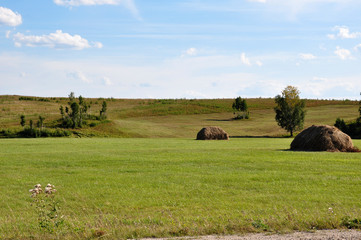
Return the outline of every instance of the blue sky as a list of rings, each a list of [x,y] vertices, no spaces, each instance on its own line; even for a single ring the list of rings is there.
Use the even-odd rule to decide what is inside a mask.
[[[170,0],[0,0],[0,94],[11,94],[38,96],[67,96],[72,90],[77,95],[89,97],[142,98],[233,98],[238,96],[247,97],[273,97],[278,94],[289,84],[298,87],[303,98],[344,99],[358,99],[361,89],[361,1],[356,0]]]

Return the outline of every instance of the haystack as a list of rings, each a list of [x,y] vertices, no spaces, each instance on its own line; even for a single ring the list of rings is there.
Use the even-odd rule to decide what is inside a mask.
[[[321,151],[344,152],[354,152],[359,150],[354,147],[351,138],[346,134],[341,131],[337,128],[332,126],[325,125],[317,126],[314,125],[306,129],[296,136],[291,144],[291,150],[300,151]]]
[[[229,135],[222,129],[218,127],[205,127],[198,132],[197,136],[197,140],[227,140],[229,139]]]

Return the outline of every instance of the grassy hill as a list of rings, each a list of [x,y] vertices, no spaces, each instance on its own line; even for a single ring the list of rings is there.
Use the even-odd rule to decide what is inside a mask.
[[[282,136],[288,134],[278,126],[274,119],[274,99],[268,98],[261,98],[247,99],[251,118],[247,120],[233,120],[232,99],[209,99],[205,100],[167,99],[116,99],[90,98],[85,100],[91,104],[90,113],[98,116],[103,101],[106,100],[108,105],[108,121],[91,128],[87,127],[75,130],[79,135],[86,136],[115,137],[143,137],[147,138],[170,137],[180,137],[193,138],[200,129],[205,126],[219,126],[226,130],[233,137],[256,136]],[[13,96],[0,96],[0,129],[20,129],[20,115],[25,114],[27,122],[31,119],[37,121],[39,115],[45,117],[45,125],[49,127],[54,126],[60,117],[59,107],[67,105],[68,98],[48,98]],[[356,118],[358,111],[358,102],[347,100],[342,101],[334,100],[307,100],[307,111],[305,127],[315,124],[328,124],[333,125],[337,117],[349,120]]]

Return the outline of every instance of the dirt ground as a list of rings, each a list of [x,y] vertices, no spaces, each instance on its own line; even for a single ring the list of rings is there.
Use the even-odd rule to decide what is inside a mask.
[[[297,232],[289,234],[281,234],[283,235],[275,234],[253,234],[241,235],[219,236],[214,236],[188,237],[171,238],[145,239],[141,239],[144,240],[188,240],[361,240],[361,231],[353,230],[320,230],[313,232]]]

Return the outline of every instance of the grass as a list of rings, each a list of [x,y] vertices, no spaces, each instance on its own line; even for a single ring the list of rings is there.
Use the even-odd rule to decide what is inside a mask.
[[[247,99],[251,119],[245,120],[233,121],[233,111],[231,107],[234,99],[112,99],[100,99],[86,99],[87,103],[91,103],[90,114],[98,115],[103,101],[107,100],[108,110],[108,121],[91,128],[77,129],[76,136],[103,137],[113,137],[174,138],[193,138],[200,129],[206,126],[220,126],[232,136],[283,136],[288,134],[276,124],[274,109],[274,99],[268,98],[259,98]],[[44,98],[9,96],[0,96],[0,129],[11,128],[20,130],[20,115],[25,114],[27,123],[31,118],[35,124],[41,114],[45,119],[45,126],[54,126],[54,121],[60,118],[59,107],[67,105],[68,100],[64,98]],[[338,117],[345,119],[346,121],[355,119],[358,115],[358,102],[347,100],[307,100],[305,127],[315,124],[328,124],[333,125]]]
[[[0,204],[0,239],[58,238],[62,239],[81,238],[95,238],[101,235],[108,239],[238,233],[269,231],[274,232],[337,228],[345,227],[342,223],[344,216],[353,219],[361,219],[360,187],[361,155],[356,153],[298,152],[287,151],[291,140],[286,138],[238,138],[227,141],[197,141],[190,139],[136,139],[96,138],[88,139],[63,138],[61,139],[0,139],[0,187],[1,191]],[[49,182],[56,185],[66,223],[60,231],[53,235],[44,233],[38,229],[35,213],[30,205],[31,200],[27,191],[37,183],[46,184]],[[354,140],[355,145],[361,148],[361,140]]]

